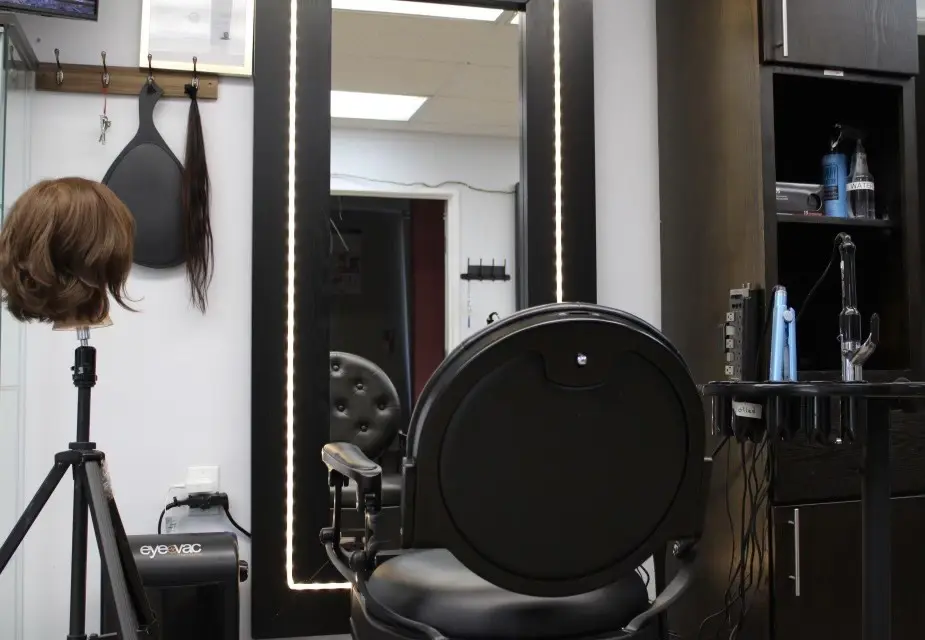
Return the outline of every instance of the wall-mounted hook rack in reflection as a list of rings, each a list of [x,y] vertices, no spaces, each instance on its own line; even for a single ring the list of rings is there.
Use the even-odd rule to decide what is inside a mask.
[[[460,275],[463,280],[474,281],[508,281],[512,278],[506,271],[506,259],[502,265],[496,265],[494,259],[490,265],[485,265],[481,259],[477,265],[472,264],[467,258],[467,272]]]
[[[101,74],[108,73],[109,83],[107,90],[110,95],[126,95],[137,96],[148,77],[148,70],[131,67],[117,67],[107,66],[105,72],[102,65],[88,65],[60,64],[54,62],[40,64],[36,77],[36,89],[40,91],[99,94],[101,89]],[[164,92],[164,97],[177,98],[186,98],[185,85],[190,82],[190,73],[185,71],[156,70],[155,80]],[[216,100],[218,96],[219,76],[205,73],[197,73],[199,84],[197,98],[201,100]]]

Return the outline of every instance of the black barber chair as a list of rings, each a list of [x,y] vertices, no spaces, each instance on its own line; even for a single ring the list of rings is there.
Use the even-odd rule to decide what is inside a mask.
[[[399,542],[401,489],[400,450],[397,441],[401,425],[402,410],[396,388],[386,373],[372,361],[357,355],[341,352],[330,352],[330,441],[352,443],[368,458],[378,463],[383,468],[382,483],[381,541],[389,548],[397,547]],[[363,518],[359,513],[351,513],[344,519],[344,538],[362,536]],[[348,504],[356,504],[356,484],[350,483],[344,490],[344,498]],[[332,490],[332,506],[334,497]]]
[[[335,522],[320,535],[333,564],[353,585],[351,621],[353,637],[360,640],[453,639],[657,639],[659,617],[689,586],[695,544],[701,532],[709,461],[704,460],[704,416],[700,396],[680,355],[657,330],[631,315],[592,305],[560,304],[528,309],[487,327],[456,349],[434,374],[422,393],[409,428],[403,480],[402,549],[398,554],[379,554],[378,523],[382,500],[381,468],[353,443],[331,443],[321,452],[335,490]],[[349,552],[340,543],[340,489],[349,479],[358,485],[367,528],[362,546]],[[670,549],[676,557],[677,574],[652,604],[636,569],[649,557]]]

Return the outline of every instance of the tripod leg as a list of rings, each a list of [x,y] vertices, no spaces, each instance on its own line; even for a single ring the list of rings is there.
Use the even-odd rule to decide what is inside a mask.
[[[88,520],[88,511],[86,495],[80,477],[79,467],[74,466],[74,475],[72,524],[70,599],[69,639],[81,639],[86,638],[86,599],[88,540],[87,532]]]
[[[126,573],[128,568],[137,576],[137,569],[131,555],[124,556],[118,540],[119,536],[115,530],[110,506],[112,499],[106,487],[100,463],[88,460],[80,469],[96,534],[100,554],[112,592],[121,640],[135,640],[139,637],[141,629],[136,604],[141,596],[146,601],[143,591],[139,594],[133,594],[131,590],[133,586],[127,579]]]
[[[56,462],[52,468],[17,522],[9,536],[0,548],[0,574],[4,570],[40,513],[65,474],[70,465],[63,462]]]

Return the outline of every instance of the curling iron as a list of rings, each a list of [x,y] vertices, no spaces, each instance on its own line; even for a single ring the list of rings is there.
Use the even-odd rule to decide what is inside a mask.
[[[861,339],[861,316],[857,306],[857,285],[855,269],[856,246],[848,234],[840,233],[837,238],[840,255],[842,302],[842,308],[839,318],[839,338],[841,350],[842,374],[842,382],[863,382],[863,366],[874,352],[879,341],[879,317],[876,313],[871,316],[871,333],[862,344]]]

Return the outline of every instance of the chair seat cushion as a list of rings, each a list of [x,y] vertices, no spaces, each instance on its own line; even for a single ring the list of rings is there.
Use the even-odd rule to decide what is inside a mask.
[[[647,590],[641,578],[634,573],[608,587],[582,595],[560,598],[541,598],[517,594],[498,588],[469,571],[448,551],[440,549],[407,551],[377,568],[368,582],[369,593],[380,604],[409,619],[424,623],[453,638],[491,639],[518,638],[562,638],[618,631],[648,607]]]

